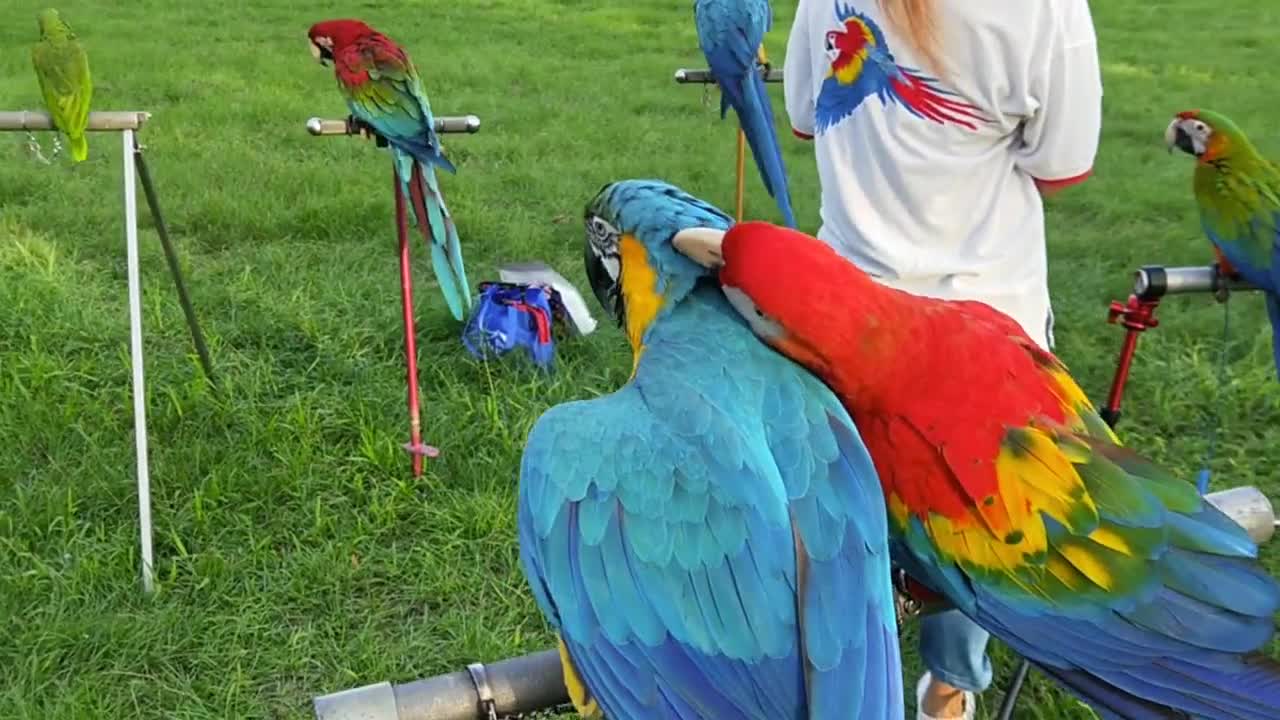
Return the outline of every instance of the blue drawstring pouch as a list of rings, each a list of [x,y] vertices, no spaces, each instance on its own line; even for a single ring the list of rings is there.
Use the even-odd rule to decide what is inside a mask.
[[[470,354],[482,360],[491,355],[501,356],[517,348],[525,348],[536,365],[544,369],[550,368],[554,355],[553,320],[557,314],[552,307],[558,302],[553,290],[545,287],[496,282],[480,283],[480,295],[475,308],[462,334],[462,342]]]

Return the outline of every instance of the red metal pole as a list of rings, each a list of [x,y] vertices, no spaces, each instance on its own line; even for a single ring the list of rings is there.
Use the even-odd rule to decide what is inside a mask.
[[[401,184],[393,162],[393,189],[396,200],[396,218],[399,249],[400,275],[407,369],[408,400],[411,440],[403,447],[411,454],[414,477],[422,475],[424,457],[436,457],[439,453],[438,449],[422,444],[421,436],[420,400],[417,367],[416,334],[415,329],[409,244],[409,236],[404,194],[401,190]]]

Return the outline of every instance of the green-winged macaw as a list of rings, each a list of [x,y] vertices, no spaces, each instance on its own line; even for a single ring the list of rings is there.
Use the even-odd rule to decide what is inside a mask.
[[[823,377],[855,419],[876,466],[887,504],[895,563],[1110,719],[1204,718],[1214,720],[1280,720],[1280,664],[1261,653],[1274,633],[1280,586],[1257,561],[1257,548],[1243,529],[1201,496],[1194,486],[1121,445],[1059,360],[1036,344],[1015,321],[983,303],[946,301],[914,295],[882,285],[815,237],[766,223],[742,223],[724,234],[704,233],[690,255],[712,259],[727,298],[765,341]]]
[[[849,416],[822,382],[757,341],[702,268],[677,251],[688,228],[730,226],[726,214],[664,182],[631,179],[606,186],[587,207],[585,260],[596,296],[621,323],[634,351],[634,372],[628,384],[606,396],[554,406],[535,421],[521,463],[518,511],[521,562],[537,604],[559,635],[567,688],[580,712],[621,720],[767,720],[902,719],[903,692],[882,498],[870,459]]]
[[[403,193],[431,250],[433,272],[452,315],[461,321],[472,300],[456,226],[448,209],[435,172],[437,168],[453,173],[457,171],[443,153],[427,97],[417,70],[406,51],[386,36],[358,20],[344,19],[315,23],[308,32],[312,55],[322,64],[333,63],[337,84],[353,116],[389,142]]]

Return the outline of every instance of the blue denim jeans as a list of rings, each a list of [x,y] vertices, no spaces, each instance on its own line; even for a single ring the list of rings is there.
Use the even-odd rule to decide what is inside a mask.
[[[923,662],[934,678],[960,689],[977,693],[986,690],[992,682],[993,670],[985,649],[990,635],[957,609],[920,616],[920,639],[919,648]]]

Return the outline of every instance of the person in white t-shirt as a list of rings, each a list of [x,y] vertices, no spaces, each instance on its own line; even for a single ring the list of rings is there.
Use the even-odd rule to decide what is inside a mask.
[[[1086,0],[799,0],[783,66],[786,107],[795,135],[814,142],[821,189],[821,225],[817,236],[880,281],[906,291],[939,298],[983,301],[1015,319],[1034,340],[1051,349],[1053,342],[1042,195],[1081,182],[1090,175],[1099,142],[1102,92],[1096,38]],[[918,684],[919,718],[973,718],[975,693],[987,689],[993,673],[985,653],[988,634],[956,610],[922,619],[921,653],[928,671]]]

